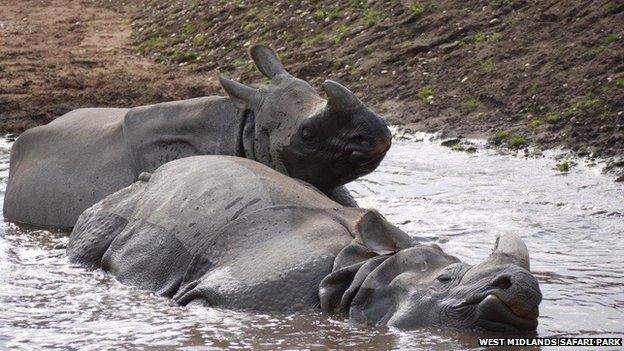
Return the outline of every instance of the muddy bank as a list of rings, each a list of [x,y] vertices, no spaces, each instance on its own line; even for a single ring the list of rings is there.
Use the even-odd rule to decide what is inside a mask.
[[[149,59],[138,56],[130,40],[131,31],[130,22],[119,9],[105,8],[94,2],[61,0],[43,1],[16,1],[2,1],[0,16],[0,132],[20,132],[27,128],[46,123],[70,110],[82,107],[105,106],[129,106],[206,95],[218,88],[203,75],[195,74],[158,64]]]
[[[186,66],[190,71],[209,72],[216,69],[247,81],[261,79],[241,52],[248,43],[265,42],[279,49],[291,72],[318,85],[323,79],[332,78],[345,82],[395,124],[411,125],[415,129],[485,137],[518,148],[531,143],[550,147],[562,145],[585,154],[609,156],[620,154],[624,147],[624,43],[621,30],[624,24],[624,5],[611,1],[529,1],[507,0],[466,2],[455,0],[429,2],[423,1],[258,1],[221,2],[181,0],[167,3],[151,0],[145,1],[134,17],[135,43],[144,55],[163,63]]]
[[[345,83],[391,122],[417,130],[489,138],[493,143],[514,148],[563,146],[584,155],[610,157],[624,154],[624,4],[611,1],[545,1],[501,0],[466,2],[457,0],[427,1],[236,1],[181,0],[167,2],[148,0],[128,5],[120,1],[98,0],[75,2],[57,0],[43,3],[10,1],[1,15],[0,60],[0,130],[7,131],[44,123],[69,109],[86,106],[126,106],[219,93],[213,77],[216,71],[244,81],[260,83],[263,79],[243,53],[251,43],[264,42],[278,49],[289,71],[317,86],[328,77]]]

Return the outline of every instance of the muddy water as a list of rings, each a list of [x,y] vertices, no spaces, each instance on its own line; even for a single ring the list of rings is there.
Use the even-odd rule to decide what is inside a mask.
[[[378,208],[392,221],[410,233],[440,244],[445,250],[471,263],[479,262],[491,250],[495,234],[502,231],[516,232],[524,238],[532,256],[532,269],[539,279],[544,297],[538,329],[539,336],[624,336],[624,243],[624,188],[599,173],[598,169],[579,164],[565,176],[551,170],[555,162],[551,158],[523,159],[481,151],[471,155],[450,150],[430,141],[397,140],[378,171],[350,186],[356,193],[362,205]],[[429,329],[407,332],[391,330],[354,327],[341,317],[314,314],[266,315],[215,309],[176,307],[165,299],[124,286],[100,271],[90,271],[69,264],[62,249],[68,234],[21,228],[5,223],[0,227],[0,348],[61,350],[138,349],[150,350],[277,349],[406,349],[441,350],[473,348],[480,333]],[[8,170],[8,145],[5,141],[0,147],[0,175],[3,194]]]

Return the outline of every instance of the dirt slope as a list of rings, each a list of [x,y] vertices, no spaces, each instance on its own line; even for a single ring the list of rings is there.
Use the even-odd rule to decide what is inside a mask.
[[[344,82],[393,122],[431,131],[447,131],[453,134],[480,135],[518,147],[533,143],[549,146],[563,145],[573,149],[596,154],[615,155],[624,150],[624,3],[611,1],[542,1],[506,0],[478,1],[447,0],[435,1],[267,1],[236,1],[182,0],[167,2],[149,0],[143,2],[134,18],[135,42],[143,54],[160,62],[186,66],[193,71],[207,72],[216,69],[245,81],[261,80],[242,52],[248,43],[263,42],[278,48],[291,72],[318,85],[323,79],[330,78]]]
[[[17,130],[46,121],[79,106],[127,106],[221,92],[212,79],[216,70],[248,83],[264,81],[243,53],[250,43],[264,42],[278,49],[289,71],[317,86],[328,77],[346,84],[393,123],[408,125],[416,129],[490,138],[493,142],[519,149],[529,144],[546,147],[565,146],[586,155],[607,156],[624,155],[624,3],[617,1],[566,0],[412,1],[347,0],[335,1],[250,0],[228,1],[194,0],[123,2],[119,0],[84,0],[4,1],[0,17],[0,130]]]
[[[0,5],[0,132],[20,132],[26,128],[45,123],[73,108],[95,106],[128,106],[203,95],[217,88],[202,76],[185,72],[181,76],[178,69],[167,67],[138,56],[129,38],[131,33],[130,21],[111,9],[105,9],[87,1],[54,0],[46,1],[3,0]]]

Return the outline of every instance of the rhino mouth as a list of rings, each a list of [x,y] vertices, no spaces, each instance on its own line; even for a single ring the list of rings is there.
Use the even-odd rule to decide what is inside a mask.
[[[381,152],[373,156],[373,158],[366,158],[366,160],[360,161],[356,161],[357,165],[356,173],[361,174],[366,174],[371,172],[376,169],[384,158],[388,150],[387,148]]]
[[[538,315],[537,308],[533,309],[528,312],[521,310],[506,302],[493,293],[485,295],[479,300],[472,302],[477,308],[478,323],[487,330],[502,331],[534,331],[538,323],[537,319]]]

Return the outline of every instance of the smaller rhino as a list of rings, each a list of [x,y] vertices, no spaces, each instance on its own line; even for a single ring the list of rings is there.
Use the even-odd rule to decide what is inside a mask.
[[[318,310],[330,313],[346,313],[355,322],[409,329],[428,326],[496,330],[533,330],[537,327],[538,307],[542,297],[537,280],[529,271],[529,253],[519,236],[508,234],[499,236],[491,255],[478,265],[469,265],[444,252],[436,245],[423,245],[387,221],[377,211],[341,206],[308,184],[285,176],[261,164],[246,159],[222,156],[195,156],[167,163],[151,175],[143,174],[140,181],[109,196],[85,211],[80,217],[70,237],[67,252],[71,261],[107,270],[120,281],[173,299],[180,305],[199,305],[263,311],[295,312],[305,310]]]
[[[260,71],[271,80],[269,84],[256,89],[222,77],[218,78],[228,97],[212,96],[131,108],[89,108],[72,111],[48,124],[28,130],[17,139],[11,151],[10,170],[4,205],[4,218],[13,221],[44,226],[73,227],[80,213],[106,196],[134,182],[142,172],[151,172],[165,163],[181,158],[198,155],[227,155],[243,157],[260,162],[284,174],[306,181],[342,203],[357,206],[343,185],[375,170],[391,145],[391,134],[384,120],[367,107],[348,89],[336,82],[327,79],[322,86],[328,99],[323,99],[308,83],[289,74],[271,48],[255,44],[248,52]]]

